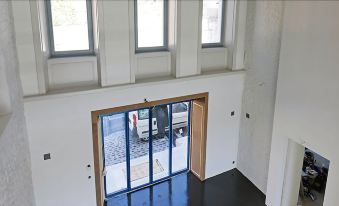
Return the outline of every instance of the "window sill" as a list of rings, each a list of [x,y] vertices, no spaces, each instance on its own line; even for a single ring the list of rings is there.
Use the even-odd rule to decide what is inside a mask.
[[[11,118],[11,113],[4,115],[0,115],[0,139],[9,122]]]
[[[92,61],[96,61],[97,57],[94,55],[89,55],[85,56],[76,56],[60,57],[51,57],[47,60],[49,64],[67,63],[80,62]]]

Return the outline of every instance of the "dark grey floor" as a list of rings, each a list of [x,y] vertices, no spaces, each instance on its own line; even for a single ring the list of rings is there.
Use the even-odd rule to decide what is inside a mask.
[[[190,173],[176,176],[171,179],[144,189],[139,190],[129,194],[124,194],[107,200],[107,206],[265,206],[265,195],[259,190],[244,176],[236,169],[226,172],[202,182],[199,181],[195,176]]]

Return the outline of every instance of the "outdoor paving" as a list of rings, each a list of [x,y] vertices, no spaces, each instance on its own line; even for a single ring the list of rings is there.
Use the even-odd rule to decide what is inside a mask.
[[[105,165],[108,166],[120,163],[126,161],[126,141],[124,129],[113,133],[105,137],[104,138],[105,161]],[[133,159],[147,155],[149,151],[149,141],[144,141],[133,135],[130,131],[130,153],[131,159]],[[162,138],[153,138],[153,151],[154,153],[163,151],[169,148],[169,138],[166,136]],[[182,138],[179,134],[177,138]]]

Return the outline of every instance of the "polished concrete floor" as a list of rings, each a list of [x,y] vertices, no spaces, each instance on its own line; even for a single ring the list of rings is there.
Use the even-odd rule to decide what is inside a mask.
[[[252,183],[237,170],[232,170],[201,182],[193,175],[191,173],[178,175],[169,180],[163,182],[131,193],[113,197],[107,200],[107,206],[265,206],[265,195],[258,190]]]

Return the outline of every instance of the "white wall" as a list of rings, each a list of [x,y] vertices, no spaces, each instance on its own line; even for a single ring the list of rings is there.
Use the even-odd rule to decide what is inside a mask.
[[[201,49],[200,57],[201,69],[202,72],[214,71],[218,71],[227,70],[228,66],[226,65],[228,64],[227,60],[228,52],[227,48],[223,47],[219,47],[215,48],[205,48]]]
[[[200,5],[199,1],[189,1],[177,1],[177,16],[178,20],[177,24],[176,55],[176,77],[180,77],[196,75],[200,74],[200,65],[198,65],[198,53],[201,46],[199,35],[199,23]]]
[[[134,82],[131,81],[130,46],[130,28],[129,21],[130,16],[129,9],[129,1],[104,1],[100,0],[102,1],[98,1],[98,12],[102,12],[102,14],[99,14],[99,36],[100,40],[99,45],[99,51],[101,58],[101,82],[102,86],[106,86],[124,84]]]
[[[17,47],[20,70],[20,75],[24,94],[29,95],[38,94],[40,93],[36,62],[34,48],[33,35],[31,18],[30,7],[30,1],[13,1],[13,15],[15,23],[14,25],[15,27],[16,43]]]
[[[297,205],[297,204],[299,197],[300,184],[301,178],[301,174],[303,163],[305,151],[305,148],[301,145],[290,139],[289,138],[287,147],[286,160],[287,164],[285,165],[284,172],[284,183],[283,190],[282,188],[283,194],[281,200],[281,206],[292,206]]]
[[[135,54],[135,79],[138,80],[160,77],[168,77],[172,76],[171,65],[171,59],[170,52],[166,51],[162,52],[148,53],[143,53]]]
[[[155,52],[145,55],[135,54],[134,7],[134,0],[114,1],[94,0],[93,5],[94,37],[96,63],[85,61],[79,64],[72,63],[79,60],[72,57],[59,59],[55,61],[52,56],[49,60],[48,37],[44,1],[15,1],[13,10],[16,30],[17,47],[19,52],[20,72],[25,96],[45,94],[61,88],[67,88],[71,90],[76,86],[82,85],[85,90],[88,83],[103,87],[133,83],[137,80],[142,80],[157,77],[181,77],[198,75],[202,72],[215,70],[224,71],[228,69],[242,69],[244,56],[243,46],[244,42],[244,26],[243,20],[246,15],[246,7],[234,5],[246,5],[246,2],[236,3],[232,1],[227,1],[225,46],[230,48],[220,48],[212,52],[208,49],[201,49],[201,28],[202,2],[190,0],[186,1],[170,1],[169,35],[170,51],[164,52]],[[69,75],[73,78],[59,80],[58,75]],[[233,8],[240,13],[235,15]],[[86,68],[81,73],[82,65]],[[240,22],[239,28],[235,22]],[[91,71],[97,69],[97,74]],[[237,55],[232,55],[234,51]]]
[[[70,87],[80,86],[84,86],[97,85],[98,83],[97,58],[94,56],[87,56],[83,57],[63,58],[54,58],[48,60],[48,75],[49,89],[58,89]]]
[[[30,155],[24,112],[21,83],[20,82],[19,70],[14,35],[13,17],[11,11],[11,1],[0,1],[0,71],[2,71],[0,78],[1,84],[6,84],[9,91],[9,100],[13,110],[6,120],[6,122],[3,122],[3,117],[0,113],[0,206],[34,206],[35,204],[33,190]],[[8,81],[3,82],[4,75],[6,80]],[[0,93],[0,98],[5,98],[1,95]]]
[[[276,84],[278,69],[281,35],[282,21],[283,5],[282,1],[249,1],[248,6],[246,34],[246,55],[245,66],[247,75],[246,76],[244,94],[242,103],[242,107],[238,161],[238,169],[248,178],[264,193],[266,192],[269,158],[272,133],[275,98]],[[250,118],[246,119],[246,113],[250,113]]]
[[[324,206],[338,205],[339,199],[338,193],[339,171],[339,155],[338,150],[339,140],[338,136],[339,132],[338,108],[339,102],[339,68],[339,20],[339,2],[335,1],[286,1],[285,8],[280,61],[273,134],[270,159],[266,202],[268,206],[276,206],[280,205],[282,190],[288,138],[297,142],[330,160],[330,165],[324,202]]]
[[[6,115],[12,111],[9,93],[8,83],[7,78],[6,72],[6,68],[3,57],[1,55],[0,57],[0,117],[4,115]],[[0,132],[1,134],[1,130]]]
[[[34,184],[36,201],[38,206],[69,206],[73,205],[90,206],[95,205],[95,192],[92,143],[91,116],[91,111],[143,102],[144,98],[148,98],[150,101],[205,92],[209,92],[209,104],[207,145],[206,176],[208,178],[234,168],[236,164],[231,163],[237,159],[237,152],[239,125],[239,115],[230,116],[231,110],[239,114],[243,87],[244,73],[240,72],[231,72],[222,74],[210,75],[157,82],[143,83],[118,87],[107,88],[77,93],[60,94],[38,97],[26,98],[25,107],[32,159],[33,180]],[[51,152],[51,160],[43,161],[43,154]],[[85,165],[91,164],[92,168],[88,170]],[[90,174],[93,179],[87,179]]]

